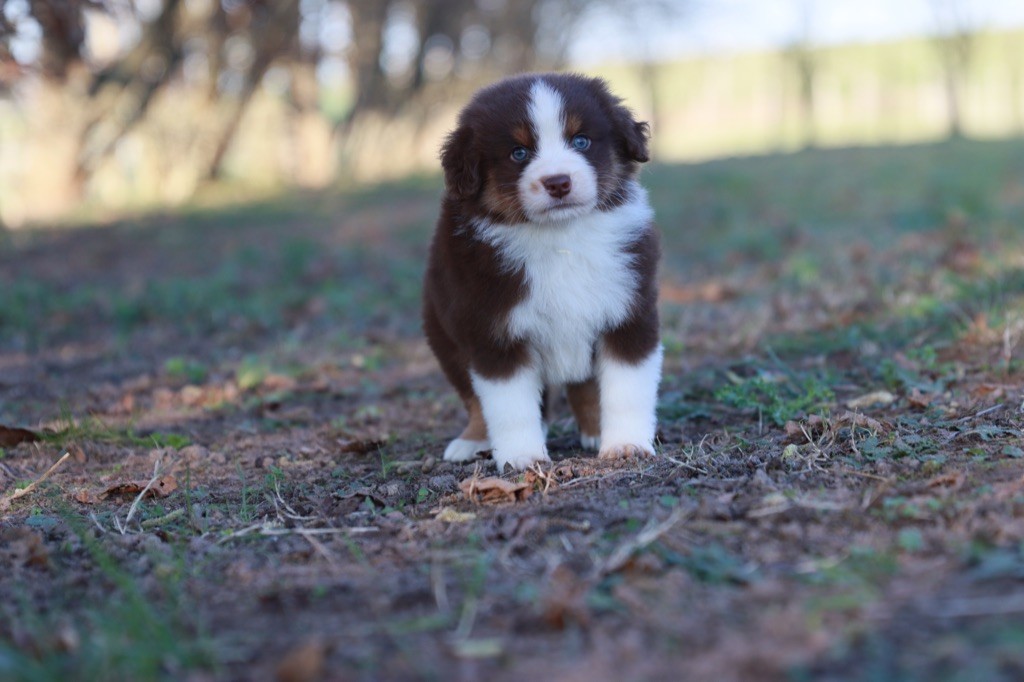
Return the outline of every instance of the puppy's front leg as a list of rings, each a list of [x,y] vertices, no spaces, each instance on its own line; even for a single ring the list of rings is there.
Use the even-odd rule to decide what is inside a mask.
[[[542,382],[538,371],[529,366],[518,369],[511,377],[503,379],[489,379],[471,371],[473,388],[480,401],[492,447],[492,455],[497,465],[499,473],[503,471],[506,464],[511,464],[514,469],[523,470],[538,462],[550,462],[545,443],[545,436],[542,425],[540,404],[541,400]]]
[[[655,454],[653,444],[656,431],[656,404],[662,364],[663,348],[659,343],[652,352],[638,362],[632,363],[618,359],[606,349],[601,352],[598,362],[598,374],[601,414],[600,459],[614,459]]]

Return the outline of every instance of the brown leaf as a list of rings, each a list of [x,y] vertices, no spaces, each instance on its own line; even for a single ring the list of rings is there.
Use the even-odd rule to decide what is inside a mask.
[[[928,488],[941,488],[953,491],[957,490],[962,486],[965,481],[965,476],[962,472],[956,471],[952,471],[934,477],[927,482]]]
[[[661,300],[673,303],[687,303],[698,302],[717,303],[736,298],[739,293],[737,288],[727,283],[714,280],[691,285],[674,285],[670,283],[662,284],[661,293]]]
[[[340,447],[340,452],[349,452],[359,454],[364,454],[376,451],[386,443],[382,440],[378,439],[355,439],[347,441],[339,441]]]
[[[310,682],[322,678],[327,654],[327,647],[324,642],[317,638],[313,638],[292,648],[279,663],[275,671],[276,679],[280,682]]]
[[[27,429],[0,425],[0,447],[13,447],[23,442],[35,442],[41,439],[39,435],[34,432]]]
[[[784,445],[793,444],[804,444],[808,442],[808,437],[814,438],[824,433],[829,423],[819,415],[812,415],[801,422],[792,421],[787,421],[784,427],[786,436],[782,441]]]
[[[112,485],[100,492],[96,493],[95,498],[100,501],[113,496],[135,496],[141,493],[150,481],[124,482]],[[168,475],[159,479],[146,491],[145,499],[160,498],[169,496],[178,487],[175,477]]]
[[[916,409],[924,409],[930,406],[935,396],[931,394],[922,393],[919,389],[914,388],[911,394],[907,397],[908,403],[910,406]]]
[[[839,424],[858,426],[876,432],[884,433],[891,430],[891,426],[886,422],[880,421],[859,413],[847,411],[834,420]]]
[[[85,489],[81,489],[74,494],[74,499],[78,502],[84,504],[93,504],[98,501],[95,495]]]
[[[860,409],[877,406],[887,406],[894,402],[896,398],[891,392],[882,390],[869,393],[848,401],[847,406],[851,409]]]
[[[590,584],[564,563],[556,566],[551,572],[545,582],[546,586],[540,601],[541,617],[552,628],[562,630],[571,624],[588,625],[590,618],[590,613],[586,603],[586,595]]]
[[[45,568],[49,563],[49,554],[48,549],[38,533],[30,529],[9,527],[0,529],[0,557],[7,566],[23,566]]]
[[[270,391],[293,391],[297,386],[298,382],[293,378],[289,376],[280,374],[268,374],[263,380],[261,386],[264,389]]]
[[[463,480],[460,484],[460,488],[467,498],[482,504],[496,504],[521,501],[529,497],[532,491],[532,486],[526,482],[518,483],[513,483],[497,477],[480,478],[474,477]]]
[[[86,462],[88,458],[81,446],[76,443],[71,443],[66,446],[66,450],[70,453],[76,462],[81,464]]]

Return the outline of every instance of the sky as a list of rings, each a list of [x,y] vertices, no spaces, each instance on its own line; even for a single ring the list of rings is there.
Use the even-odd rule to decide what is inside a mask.
[[[804,15],[812,43],[821,44],[879,41],[946,30],[962,21],[985,28],[1024,27],[1024,0],[670,0],[677,10],[668,14],[629,12],[627,2],[610,4],[614,9],[595,13],[581,26],[570,50],[571,61],[580,64],[641,58],[665,59],[686,55],[743,51],[784,46],[801,36]]]

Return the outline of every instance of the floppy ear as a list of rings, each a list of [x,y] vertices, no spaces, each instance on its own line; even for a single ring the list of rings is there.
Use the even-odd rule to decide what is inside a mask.
[[[620,141],[620,149],[630,161],[643,163],[649,161],[648,140],[650,136],[650,126],[645,122],[639,122],[634,119],[632,114],[625,106],[619,105],[615,108],[615,120],[616,134]]]
[[[481,189],[481,181],[479,169],[480,161],[473,145],[473,134],[470,128],[464,125],[449,134],[442,148],[441,159],[447,191],[459,199],[473,199]]]

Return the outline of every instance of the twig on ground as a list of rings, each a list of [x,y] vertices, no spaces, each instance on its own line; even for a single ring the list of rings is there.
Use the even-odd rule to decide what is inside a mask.
[[[160,479],[160,468],[162,461],[162,454],[155,462],[154,467],[153,476],[144,488],[137,496],[130,507],[123,526],[118,522],[117,526],[122,535],[127,531],[130,521],[142,500],[147,493]],[[117,522],[116,516],[114,521]]]
[[[103,526],[100,522],[96,516],[95,512],[90,512],[89,517],[98,529],[100,530],[101,534],[106,534],[109,530]]]
[[[37,487],[48,479],[71,455],[70,451],[65,451],[63,455],[45,472],[35,481],[24,488],[16,490],[2,502],[6,505],[13,501],[29,494],[34,491]]]
[[[275,480],[274,483],[275,497],[270,498],[274,505],[279,517],[283,516],[295,521],[306,521],[315,519],[315,516],[304,516],[297,513],[283,498],[281,494],[279,481]],[[282,514],[279,504],[286,511]]]
[[[140,524],[142,528],[147,529],[157,527],[174,520],[184,515],[184,509],[178,508],[162,516],[154,518],[143,520]]]
[[[338,562],[332,553],[318,540],[310,532],[299,532],[299,535],[303,537],[328,563],[332,570],[337,570],[338,566]],[[301,530],[305,531],[306,529]]]
[[[246,536],[255,532],[261,536],[273,536],[296,535],[311,536],[315,535],[356,534],[361,534],[377,532],[379,528],[371,526],[359,527],[361,526],[338,528],[282,528],[279,523],[265,519],[260,522],[229,533],[218,540],[217,544],[222,544],[231,540]]]
[[[597,575],[604,576],[613,573],[625,566],[635,553],[651,544],[667,532],[674,526],[689,515],[690,510],[682,507],[676,507],[667,519],[657,523],[653,518],[636,536],[621,544],[598,568]]]
[[[980,411],[974,414],[957,419],[954,423],[960,423],[972,420],[991,413],[1002,409],[1006,407],[1006,406],[1003,402]]]

